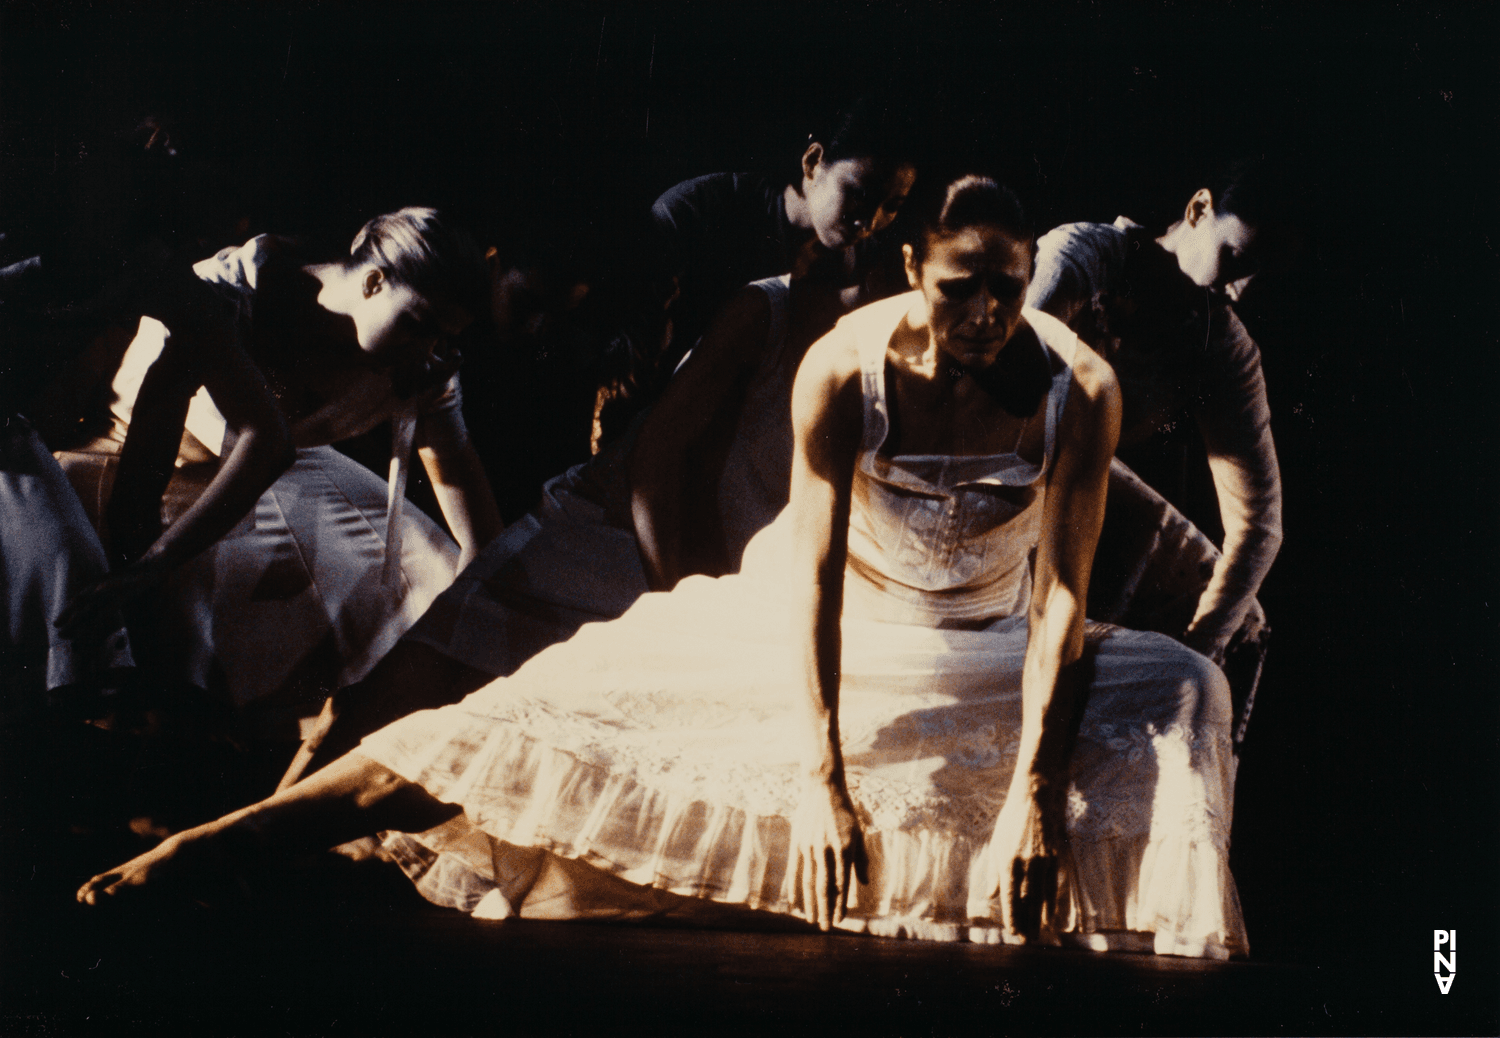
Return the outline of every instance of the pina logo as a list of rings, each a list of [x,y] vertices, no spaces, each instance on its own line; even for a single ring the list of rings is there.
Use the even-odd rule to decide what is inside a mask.
[[[1439,930],[1434,930],[1434,972],[1436,981],[1442,994],[1446,995],[1450,990],[1456,975],[1456,930]],[[1448,972],[1447,976],[1442,975],[1444,970]]]

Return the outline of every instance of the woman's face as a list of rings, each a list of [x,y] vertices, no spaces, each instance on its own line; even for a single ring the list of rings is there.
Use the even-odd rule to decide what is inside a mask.
[[[928,307],[930,335],[942,354],[966,367],[981,368],[991,365],[1022,322],[1022,310],[1032,268],[1031,241],[1018,238],[994,224],[981,224],[963,228],[952,234],[928,235],[925,259],[918,265],[910,245],[904,247],[908,280],[912,287],[920,291]]]
[[[1255,251],[1257,228],[1246,223],[1236,214],[1218,212],[1213,206],[1210,193],[1203,189],[1190,200],[1176,255],[1181,270],[1188,278],[1201,287],[1221,289],[1232,283],[1247,280],[1255,273],[1257,266]]]
[[[360,348],[373,361],[382,365],[401,365],[447,359],[451,342],[472,322],[472,316],[458,307],[437,305],[408,286],[391,281],[379,268],[370,267],[362,276],[363,296],[353,315]]]
[[[802,193],[807,203],[812,229],[821,244],[830,249],[844,248],[886,226],[892,221],[915,181],[915,168],[909,165],[882,169],[872,158],[859,157],[827,161],[821,145],[814,143],[804,155]]]

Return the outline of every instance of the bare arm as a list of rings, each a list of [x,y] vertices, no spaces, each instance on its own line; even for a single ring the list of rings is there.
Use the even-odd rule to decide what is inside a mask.
[[[500,512],[482,462],[472,444],[463,421],[457,379],[454,375],[445,400],[436,408],[420,416],[418,427],[418,453],[429,476],[442,513],[461,549],[459,569],[466,567],[503,528]]]
[[[770,306],[763,292],[748,286],[731,298],[647,418],[629,460],[633,522],[650,586],[654,590],[669,590],[682,577],[683,531],[683,493],[687,476],[686,461],[690,447],[718,422],[733,421],[742,402],[747,379],[764,349],[770,326]]]
[[[138,391],[106,518],[115,569],[106,578],[81,592],[55,621],[66,632],[89,624],[95,616],[114,609],[214,543],[251,509],[259,496],[291,463],[294,456],[286,423],[262,375],[240,345],[234,309],[187,266],[162,262],[137,273],[124,290],[126,311],[156,319],[172,331]],[[161,499],[173,471],[191,399],[199,387],[205,387],[225,420],[225,438],[218,471],[198,500],[163,533],[160,522]]]
[[[1080,345],[1074,367],[1074,383],[1059,426],[1056,458],[1047,485],[1028,621],[1028,643],[1023,674],[1023,724],[1017,780],[1033,786],[1065,783],[1083,692],[1074,679],[1083,646],[1084,613],[1088,581],[1102,523],[1109,465],[1119,434],[1120,392],[1111,369],[1091,351]]]
[[[106,519],[116,560],[129,562],[81,593],[56,621],[59,628],[72,630],[100,611],[116,608],[127,598],[196,556],[231,529],[295,458],[286,423],[259,369],[240,346],[232,319],[222,302],[190,273],[174,272],[145,293],[140,307],[149,315],[176,329],[147,374],[138,393]],[[191,397],[200,386],[205,387],[227,423],[219,469],[198,499],[164,531],[160,530],[161,497],[171,476]]]
[[[1119,433],[1120,393],[1111,368],[1080,343],[1075,356],[1072,388],[1059,425],[1055,460],[1048,480],[1028,618],[1028,641],[1022,678],[1022,728],[1016,768],[991,845],[1010,930],[1031,937],[1050,919],[1055,906],[1057,862],[1066,840],[1065,811],[1069,762],[1086,700],[1087,688],[1083,662],[1085,606],[1090,569],[1102,522],[1108,470]]]
[[[212,290],[186,267],[162,272],[141,294],[140,309],[172,329],[166,347],[147,375],[137,399],[108,513],[117,551],[155,569],[170,570],[196,556],[235,525],[295,458],[286,423],[262,375],[239,343],[231,311]],[[227,423],[225,445],[218,472],[198,500],[153,542],[144,533],[159,530],[160,499],[170,476],[183,429],[188,403],[198,386],[204,386]]]
[[[198,499],[141,555],[140,563],[167,571],[192,559],[223,536],[253,508],[257,500],[296,459],[286,424],[258,368],[235,342],[218,349],[209,350],[212,359],[201,367],[204,385],[226,422],[226,439],[218,471]],[[138,396],[135,413],[140,416],[143,402]],[[122,455],[120,480],[125,479],[125,460]],[[176,420],[177,436],[181,435],[181,420]],[[134,419],[126,446],[137,425]]]
[[[792,827],[804,907],[823,930],[842,918],[853,870],[863,879],[866,865],[861,835],[846,788],[838,719],[843,591],[853,474],[862,433],[861,387],[858,360],[852,345],[836,331],[812,346],[799,371],[793,393],[794,447],[790,505],[793,539],[791,624],[798,645],[806,688],[803,760],[807,785]]]

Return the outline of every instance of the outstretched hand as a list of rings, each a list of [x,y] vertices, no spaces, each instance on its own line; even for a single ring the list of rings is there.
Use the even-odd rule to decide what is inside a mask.
[[[1037,940],[1043,930],[1053,928],[1057,914],[1058,867],[1066,841],[1065,782],[1057,787],[1042,787],[1029,794],[1012,791],[1000,813],[989,845],[985,851],[993,886],[992,897],[1001,907],[1007,931],[1028,941]]]
[[[793,880],[799,890],[807,917],[825,932],[845,917],[852,875],[863,883],[868,883],[868,866],[862,833],[843,782],[815,779],[809,781],[792,821],[791,839],[795,855]]]
[[[54,621],[54,627],[65,637],[76,637],[88,630],[102,624],[112,630],[120,625],[120,617],[129,604],[156,587],[165,577],[165,572],[141,561],[124,566],[79,592]]]

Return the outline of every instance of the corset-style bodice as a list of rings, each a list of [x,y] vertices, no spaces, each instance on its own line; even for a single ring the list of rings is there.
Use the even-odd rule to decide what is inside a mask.
[[[1073,333],[1053,317],[1028,309],[1025,316],[1046,348],[1057,357],[1051,388],[1041,408],[1045,423],[1044,454],[1038,465],[1013,452],[981,456],[887,455],[880,452],[891,428],[885,380],[886,354],[891,334],[914,301],[906,294],[862,309],[844,320],[860,355],[865,430],[853,482],[846,582],[846,611],[876,619],[933,624],[999,618],[1023,613],[1029,600],[1031,553],[1039,538],[1046,476],[1054,460],[1057,424],[1070,387]]]

